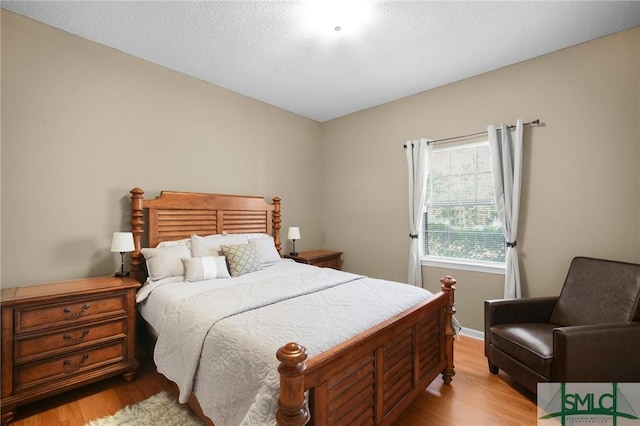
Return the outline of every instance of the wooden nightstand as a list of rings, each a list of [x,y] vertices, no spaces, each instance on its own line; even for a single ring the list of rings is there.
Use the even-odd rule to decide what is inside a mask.
[[[73,388],[122,373],[126,381],[132,381],[138,366],[135,356],[135,332],[136,310],[135,294],[141,283],[130,277],[118,278],[109,276],[54,283],[1,289],[1,326],[2,330],[1,363],[1,392],[0,405],[2,424],[6,424],[14,418],[17,407]]]
[[[342,252],[319,250],[314,250],[312,251],[300,252],[296,255],[284,255],[285,258],[291,259],[297,262],[322,267],[327,267],[340,270],[342,262],[341,258]]]

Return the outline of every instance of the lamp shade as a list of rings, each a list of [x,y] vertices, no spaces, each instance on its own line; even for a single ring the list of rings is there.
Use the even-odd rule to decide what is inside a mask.
[[[130,252],[135,250],[133,236],[131,232],[115,232],[112,239],[111,252]]]
[[[288,239],[291,240],[295,240],[300,239],[300,231],[299,227],[289,227],[288,232]]]

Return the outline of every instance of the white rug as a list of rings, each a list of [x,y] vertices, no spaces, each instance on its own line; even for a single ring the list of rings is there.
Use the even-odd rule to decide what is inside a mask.
[[[90,421],[84,426],[192,426],[201,426],[204,424],[192,414],[187,407],[178,404],[176,400],[165,391],[161,392],[148,398],[138,403],[127,406],[115,413],[114,415]]]

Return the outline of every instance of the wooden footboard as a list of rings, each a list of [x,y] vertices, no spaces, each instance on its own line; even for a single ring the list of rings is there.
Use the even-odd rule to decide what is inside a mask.
[[[278,351],[277,356],[280,361],[280,390],[279,407],[276,417],[280,426],[302,426],[309,420],[314,426],[363,424],[390,425],[413,400],[420,393],[441,373],[445,384],[450,383],[454,374],[453,355],[454,331],[452,325],[452,317],[455,312],[454,301],[455,280],[448,276],[441,279],[441,291],[433,298],[404,312],[308,361],[305,348],[295,343],[288,343]],[[309,399],[304,396],[307,390]]]

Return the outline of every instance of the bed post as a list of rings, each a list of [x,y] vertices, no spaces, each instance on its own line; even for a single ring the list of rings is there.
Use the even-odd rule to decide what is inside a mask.
[[[273,218],[272,223],[273,221],[273,233],[274,243],[277,250],[280,254],[281,248],[280,234],[281,224],[281,219],[280,206],[281,198],[276,196],[272,199],[274,207]]]
[[[281,363],[278,368],[280,375],[280,393],[276,415],[277,424],[281,426],[303,426],[309,419],[309,413],[306,407],[304,381],[304,372],[306,368],[305,361],[307,358],[307,352],[304,347],[295,343],[291,342],[280,348],[277,353],[277,358]]]
[[[136,186],[130,191],[131,195],[131,223],[134,242],[134,250],[131,255],[130,263],[132,276],[140,282],[144,282],[145,278],[142,266],[141,239],[144,229],[143,197],[144,191]]]
[[[454,299],[454,295],[456,280],[450,276],[441,277],[441,289],[447,297],[447,301],[445,315],[445,348],[446,366],[442,374],[442,378],[445,384],[450,384],[455,373],[453,361],[454,341],[456,332],[453,326],[453,316],[456,312]]]

